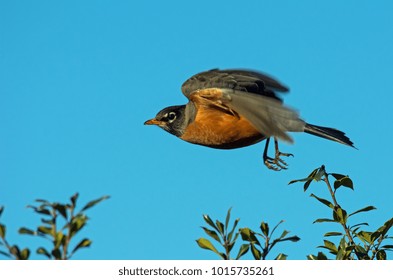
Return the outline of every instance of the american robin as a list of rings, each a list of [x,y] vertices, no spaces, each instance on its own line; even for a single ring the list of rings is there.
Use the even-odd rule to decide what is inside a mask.
[[[301,119],[296,111],[283,105],[282,99],[275,92],[287,92],[289,89],[273,78],[259,72],[235,69],[227,70],[214,69],[197,74],[188,79],[182,86],[182,92],[190,101],[185,105],[166,107],[158,113],[155,118],[146,121],[144,125],[157,125],[166,131],[188,142],[213,148],[222,149],[235,149],[255,144],[266,139],[266,143],[263,155],[264,164],[270,169],[277,170],[286,169],[287,165],[281,156],[292,156],[292,154],[279,152],[277,139],[292,143],[293,139],[289,136],[287,132],[304,132],[347,145],[353,147],[353,143],[341,130],[309,124]],[[271,136],[275,143],[275,158],[268,157],[268,149]]]

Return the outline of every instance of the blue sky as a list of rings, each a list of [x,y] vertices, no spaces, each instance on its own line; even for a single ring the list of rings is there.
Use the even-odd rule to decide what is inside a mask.
[[[91,221],[79,237],[89,236],[93,241],[92,247],[75,255],[75,259],[216,259],[215,254],[198,248],[194,239],[204,237],[202,213],[223,220],[229,207],[233,207],[232,216],[241,218],[239,226],[258,229],[261,219],[273,225],[284,218],[283,227],[302,238],[298,243],[283,244],[271,257],[280,252],[288,254],[290,259],[305,259],[306,254],[317,253],[327,230],[340,230],[328,225],[311,224],[317,218],[330,216],[329,210],[308,196],[312,192],[323,197],[329,197],[323,184],[313,184],[308,192],[304,193],[301,185],[287,186],[290,180],[304,177],[324,163],[328,172],[349,174],[355,185],[355,192],[343,189],[338,196],[339,203],[350,212],[368,205],[374,205],[379,209],[357,217],[352,223],[368,220],[371,231],[393,216],[392,189],[389,180],[391,170],[393,42],[392,1],[332,1],[326,2],[306,1],[69,1],[65,3],[49,1],[1,1],[0,6],[0,195],[0,204],[6,207],[1,221],[7,225],[10,242],[35,248],[43,242],[16,233],[19,227],[37,225],[40,219],[26,206],[38,198],[65,202],[74,192],[80,192],[80,204],[103,195],[111,195],[110,199],[90,211]],[[303,118],[310,123],[338,128],[346,132],[359,150],[304,134],[294,134],[295,145],[280,144],[282,151],[296,154],[288,160],[288,171],[275,172],[265,169],[261,159],[264,144],[229,151],[215,150],[186,143],[157,128],[144,126],[143,122],[152,117],[163,107],[187,103],[180,90],[181,84],[194,73],[217,68],[249,68],[269,73],[291,88],[291,92],[284,96],[285,103],[299,110]]]

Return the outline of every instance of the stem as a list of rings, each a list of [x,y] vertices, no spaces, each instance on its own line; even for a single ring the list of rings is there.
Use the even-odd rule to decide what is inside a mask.
[[[375,260],[373,259],[376,258],[376,254],[379,250],[379,248],[383,240],[382,236],[381,235],[378,239],[378,243],[375,245],[371,246],[371,245],[370,243],[370,248],[372,252],[371,260]]]
[[[18,259],[17,256],[15,256],[12,252],[11,247],[8,242],[7,242],[5,238],[2,237],[1,239],[4,245],[8,250],[11,256],[12,256],[16,259]]]
[[[55,249],[56,245],[57,229],[57,217],[56,210],[52,204],[52,209],[51,214],[53,221],[52,227],[53,237],[53,246]],[[57,257],[56,258],[57,260]]]
[[[335,197],[335,194],[332,188],[328,179],[328,173],[327,175],[325,171],[325,173],[324,180],[327,185],[328,189],[330,193],[335,206],[339,207],[339,205]]]
[[[63,259],[66,260],[67,260],[69,256],[67,256],[68,252],[68,249],[71,238],[71,228],[72,222],[74,218],[74,206],[71,206],[70,209],[70,217],[68,222],[67,220],[67,234],[65,237],[65,241],[63,247]]]
[[[327,186],[332,198],[335,208],[338,207],[339,207],[342,209],[340,205],[338,203],[335,197],[335,194],[332,188],[328,179],[328,175],[324,170],[324,180]],[[350,245],[355,245],[355,243],[352,236],[350,231],[346,223],[340,223],[342,226],[349,241]],[[358,258],[358,259],[362,259],[360,255],[354,250],[355,253]]]
[[[335,207],[340,207],[335,197],[334,191],[333,190],[331,186],[326,173],[325,172],[324,180],[327,185],[328,188],[330,193]],[[350,233],[350,231],[346,224],[340,224],[342,225],[345,232],[349,240],[351,245],[353,245],[355,244],[353,239]]]
[[[271,248],[269,248],[270,246],[269,247],[270,240],[269,236],[266,236],[265,242],[265,246],[266,247],[262,248],[263,255],[262,256],[262,260],[266,260],[266,258]]]

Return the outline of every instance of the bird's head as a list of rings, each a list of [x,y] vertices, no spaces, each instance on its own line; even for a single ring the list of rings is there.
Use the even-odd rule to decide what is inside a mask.
[[[157,115],[152,119],[148,120],[143,124],[148,125],[156,125],[160,127],[166,131],[178,137],[180,137],[183,133],[186,125],[185,118],[185,111],[186,105],[182,105],[180,106],[172,106],[165,108],[157,113]]]

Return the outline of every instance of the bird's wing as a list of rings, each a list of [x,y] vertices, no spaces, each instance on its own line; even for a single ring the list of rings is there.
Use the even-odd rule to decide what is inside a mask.
[[[219,70],[215,69],[195,75],[186,81],[182,86],[182,92],[187,98],[197,104],[203,104],[221,109],[223,112],[239,114],[248,119],[259,132],[267,137],[273,136],[289,142],[293,142],[292,138],[286,133],[289,131],[304,131],[305,124],[296,111],[283,105],[281,99],[276,95],[275,91],[287,92],[288,88],[284,86],[274,79],[263,74],[245,70]]]
[[[279,101],[275,99],[257,94],[244,92],[232,89],[210,88],[198,90],[190,94],[190,100],[195,103],[199,107],[214,107],[223,113],[234,114],[238,114],[244,117],[263,135],[267,137],[273,136],[288,142],[293,142],[292,138],[288,135],[287,131],[304,131],[305,122],[299,118],[298,113],[294,110],[285,106]]]
[[[223,88],[252,93],[268,97],[281,101],[281,99],[276,95],[275,91],[283,92],[287,92],[288,88],[273,78],[261,73],[247,70],[234,69],[226,70],[213,69],[213,70],[208,71],[197,74],[188,79],[182,86],[182,93],[188,98],[193,91],[209,88]]]

